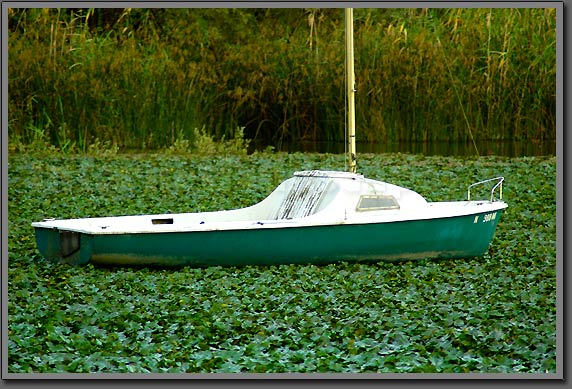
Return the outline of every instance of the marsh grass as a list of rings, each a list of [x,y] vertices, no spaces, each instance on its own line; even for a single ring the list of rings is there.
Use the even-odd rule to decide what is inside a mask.
[[[244,137],[277,147],[300,140],[344,140],[344,78],[343,11],[333,9],[9,9],[9,135],[12,143],[31,144],[41,133],[48,144],[61,149],[73,147],[84,151],[97,140],[117,145],[120,149],[164,150],[183,138],[193,142],[196,128],[203,128],[214,140],[229,139],[236,128],[244,128]],[[358,137],[366,142],[506,140],[555,140],[556,51],[555,42],[555,8],[464,9],[357,9],[355,15]]]

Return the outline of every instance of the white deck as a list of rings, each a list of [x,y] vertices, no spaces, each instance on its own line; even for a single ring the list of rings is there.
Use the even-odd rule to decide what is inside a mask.
[[[430,203],[417,193],[408,189],[387,183],[364,178],[362,175],[344,172],[314,171],[296,172],[293,177],[280,184],[266,199],[252,206],[235,210],[197,213],[164,214],[57,220],[44,221],[31,224],[35,227],[52,228],[95,234],[145,233],[152,232],[180,232],[293,227],[345,224],[385,223],[410,220],[419,220],[459,216],[495,211],[506,207],[505,202],[475,201],[437,202]]]

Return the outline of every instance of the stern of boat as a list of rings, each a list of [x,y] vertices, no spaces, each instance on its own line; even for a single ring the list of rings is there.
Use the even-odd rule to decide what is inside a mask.
[[[83,265],[89,261],[91,250],[91,240],[89,236],[80,232],[63,230],[56,228],[35,227],[35,234],[38,251],[44,258],[54,262],[71,264],[76,265]]]

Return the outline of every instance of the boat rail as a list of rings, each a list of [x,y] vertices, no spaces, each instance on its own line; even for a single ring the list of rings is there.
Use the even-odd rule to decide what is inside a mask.
[[[467,190],[467,200],[471,200],[471,189],[476,186],[479,185],[486,184],[486,183],[494,181],[498,181],[492,188],[490,192],[490,200],[491,202],[495,201],[494,198],[494,193],[497,188],[499,188],[499,200],[502,200],[502,184],[504,180],[504,177],[496,177],[494,178],[493,178],[474,183],[470,185],[469,186]]]

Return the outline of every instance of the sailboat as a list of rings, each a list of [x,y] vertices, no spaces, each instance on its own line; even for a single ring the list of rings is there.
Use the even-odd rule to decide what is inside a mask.
[[[346,77],[348,120],[348,171],[310,170],[296,172],[259,203],[240,209],[210,212],[122,216],[56,220],[48,219],[33,223],[38,250],[43,257],[49,260],[78,265],[88,264],[123,266],[192,266],[196,267],[295,264],[326,264],[340,261],[357,262],[398,261],[438,258],[467,258],[484,255],[488,249],[502,213],[507,205],[502,199],[503,176],[474,183],[468,187],[466,201],[429,202],[415,191],[386,182],[369,179],[358,173],[356,165],[354,99],[356,94],[353,61],[353,9],[346,9]],[[482,185],[492,187],[486,199],[471,199],[471,190]]]

